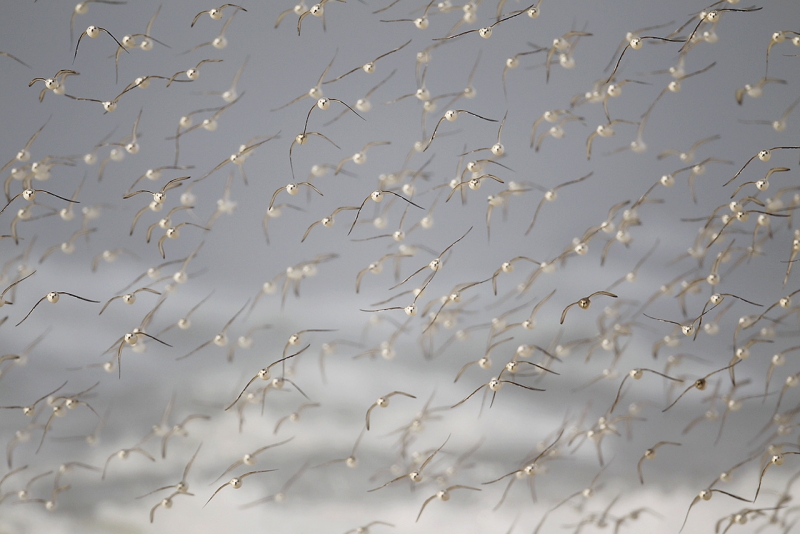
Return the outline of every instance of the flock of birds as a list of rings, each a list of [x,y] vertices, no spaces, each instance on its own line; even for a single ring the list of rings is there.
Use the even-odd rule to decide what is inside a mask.
[[[709,5],[653,5],[670,12],[628,29],[626,16],[606,12],[602,21],[567,3],[472,0],[328,1],[312,5],[226,4],[201,10],[119,0],[84,0],[73,7],[64,54],[0,35],[2,87],[14,87],[3,103],[0,234],[0,438],[8,444],[0,481],[0,532],[19,532],[47,525],[87,531],[161,529],[201,531],[269,523],[292,531],[639,532],[793,532],[800,517],[794,491],[800,470],[798,367],[792,364],[800,349],[799,231],[792,222],[800,203],[800,145],[791,134],[798,102],[800,28],[769,27],[778,20],[797,24],[798,7],[721,0]],[[59,8],[45,0],[13,8],[43,17]],[[66,39],[66,19],[52,15],[52,23]],[[284,96],[315,84],[287,103]],[[606,48],[601,33],[620,43]]]

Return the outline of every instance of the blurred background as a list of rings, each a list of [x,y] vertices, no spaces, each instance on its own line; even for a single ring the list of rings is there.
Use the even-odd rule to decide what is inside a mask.
[[[17,197],[0,216],[0,290],[36,271],[7,292],[0,318],[0,406],[28,406],[44,395],[31,417],[14,408],[0,410],[0,439],[8,445],[0,492],[0,532],[212,532],[265,527],[284,532],[343,532],[377,521],[374,532],[558,532],[571,529],[677,532],[699,491],[713,486],[752,501],[773,444],[798,451],[794,412],[800,397],[785,381],[796,373],[797,299],[756,318],[795,289],[796,271],[784,281],[793,250],[798,150],[773,150],[768,164],[756,159],[728,187],[723,187],[760,149],[797,146],[798,46],[793,45],[800,6],[789,0],[753,6],[734,3],[658,2],[433,2],[326,1],[323,18],[312,15],[288,2],[247,2],[223,8],[220,21],[200,12],[217,6],[194,2],[26,2],[5,4],[0,31],[0,69],[0,162],[8,199],[29,187],[77,201],[71,204],[40,191],[33,205]],[[751,505],[720,494],[693,507],[683,532],[704,532],[744,509],[784,509],[745,514],[751,527],[791,532],[796,456],[787,455],[785,464],[767,469],[757,502]],[[307,346],[303,353],[271,371],[292,381],[279,390],[257,379],[233,408],[226,410],[258,370]],[[716,241],[736,188],[775,169],[766,192],[748,184],[734,195],[751,213],[748,220],[730,222]],[[713,292],[729,295],[705,317],[696,340],[646,315],[686,324],[700,315]],[[185,466],[202,444],[185,481],[193,497],[176,495],[170,509],[159,505],[174,489],[136,498],[181,481]],[[727,369],[710,377],[705,391],[690,390],[670,411],[662,412],[693,381],[737,361],[734,387]],[[451,407],[497,375],[543,392],[508,385],[487,399],[486,387],[458,407]],[[444,443],[415,485],[405,480],[368,492],[420,464]],[[686,380],[678,385],[651,372],[626,381],[613,415],[608,413],[625,375],[638,367]],[[245,478],[239,492],[227,486],[204,507],[214,490],[233,476],[260,469],[278,470]],[[372,402],[393,391],[408,393],[371,412],[371,424],[353,452]],[[183,176],[158,213],[148,209],[153,192]],[[62,78],[64,96],[29,80],[53,78],[61,68],[80,73]],[[245,453],[290,439],[284,443],[214,481]],[[454,490],[450,502],[432,501],[415,523],[425,499],[454,484],[483,490]],[[690,44],[643,39],[641,51],[625,46],[634,34],[686,40],[696,30]],[[523,365],[515,376],[502,367],[515,359],[540,364],[558,376]],[[560,325],[564,307],[601,289],[588,311],[573,306]],[[636,467],[647,447],[671,441],[643,464],[644,486]],[[361,207],[354,228],[355,209],[336,213],[333,227],[311,226],[341,207]],[[123,51],[107,33],[79,38],[89,24],[102,28],[131,48]],[[36,303],[50,291],[68,292],[98,304],[62,295],[57,304]],[[176,207],[165,227],[187,222],[171,240],[157,222]],[[477,31],[445,41],[440,38],[494,24],[503,17],[486,40]],[[422,287],[437,256],[444,264],[417,298],[410,291]],[[121,338],[138,327],[149,335],[131,347]],[[531,475],[515,475],[554,442]],[[303,181],[313,183],[292,196],[278,188]],[[319,95],[312,87],[332,100],[327,111],[313,107]],[[140,289],[132,306],[111,298]],[[697,13],[717,8],[717,22],[702,22]],[[591,174],[586,180],[559,188],[552,203],[544,192]],[[593,496],[577,495],[551,514],[554,506],[591,485]],[[305,126],[314,134],[303,144],[292,143]],[[464,110],[455,121],[441,120],[448,109]],[[321,464],[354,455],[359,464]],[[380,204],[367,199],[374,190],[387,190]],[[726,484],[717,478],[744,460]],[[521,327],[537,305],[533,330]],[[193,81],[184,73],[205,59]],[[419,310],[412,318],[401,309],[414,302]],[[597,125],[613,128],[614,135],[597,135]],[[713,287],[704,280],[715,271],[721,280]],[[664,176],[674,175],[674,187],[659,185]],[[124,460],[116,452],[141,446]],[[119,97],[112,113],[101,104]],[[500,142],[502,156],[484,149]]]

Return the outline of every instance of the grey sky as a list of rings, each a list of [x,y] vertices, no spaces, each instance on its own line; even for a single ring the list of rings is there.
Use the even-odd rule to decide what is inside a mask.
[[[37,271],[0,311],[0,354],[17,354],[45,332],[25,364],[0,363],[0,406],[27,404],[66,381],[69,395],[101,383],[85,401],[108,419],[96,447],[60,438],[90,434],[99,421],[85,406],[54,419],[38,455],[41,428],[14,450],[13,467],[29,467],[0,486],[0,496],[71,460],[101,467],[114,451],[137,444],[159,420],[173,393],[176,399],[170,426],[193,413],[212,417],[187,424],[189,437],[172,437],[164,460],[159,437],[143,445],[156,463],[141,456],[111,460],[106,478],[78,469],[68,475],[55,512],[10,496],[0,504],[0,532],[229,531],[270,525],[285,532],[341,532],[380,519],[405,532],[506,532],[517,517],[516,531],[531,532],[549,508],[588,484],[601,469],[593,443],[568,439],[591,428],[610,406],[624,375],[635,366],[663,371],[669,355],[691,354],[669,373],[692,380],[731,363],[737,318],[764,311],[731,296],[703,322],[735,302],[719,320],[720,333],[692,341],[636,311],[664,284],[677,279],[672,296],[655,300],[644,313],[682,323],[699,314],[712,291],[708,284],[686,299],[687,316],[682,316],[679,281],[706,278],[717,255],[733,241],[733,261],[721,265],[722,282],[713,289],[768,306],[795,289],[796,272],[782,285],[794,237],[784,217],[771,216],[771,236],[754,257],[744,258],[758,215],[729,227],[701,262],[682,258],[715,207],[727,206],[736,187],[781,165],[762,201],[797,181],[798,151],[775,151],[769,163],[754,161],[731,186],[722,187],[759,149],[796,145],[800,108],[789,114],[785,131],[744,121],[777,120],[798,97],[797,47],[788,38],[770,49],[769,82],[760,98],[735,99],[736,89],[761,80],[771,34],[800,21],[797,2],[766,2],[754,13],[724,13],[716,27],[717,43],[700,42],[685,55],[686,75],[710,67],[659,99],[642,129],[645,152],[628,151],[643,115],[673,77],[665,70],[678,64],[680,43],[645,42],[641,50],[627,50],[616,74],[623,95],[607,99],[610,118],[616,135],[595,138],[587,161],[586,138],[607,120],[601,104],[583,103],[570,110],[581,119],[563,123],[564,139],[544,138],[539,151],[530,148],[532,123],[547,110],[570,109],[570,101],[609,78],[604,68],[629,30],[662,25],[641,35],[667,36],[705,7],[691,1],[542,2],[537,20],[523,14],[496,26],[489,40],[474,34],[439,42],[465,13],[460,7],[443,14],[434,3],[424,32],[409,22],[380,22],[421,16],[425,2],[406,0],[377,15],[390,1],[326,2],[323,20],[307,15],[298,38],[294,12],[273,28],[288,2],[244,2],[226,30],[227,47],[189,50],[218,36],[233,7],[217,22],[205,14],[190,28],[195,13],[215,6],[198,2],[164,2],[152,28],[153,50],[121,53],[116,84],[113,38],[83,38],[73,64],[69,3],[25,0],[2,6],[0,48],[31,66],[0,56],[0,166],[10,160],[45,122],[27,164],[49,156],[64,162],[32,186],[69,198],[85,176],[71,222],[54,215],[17,225],[20,241],[0,240],[1,290],[17,279],[21,263]],[[729,413],[717,445],[720,422],[703,421],[685,436],[685,427],[712,407],[706,392],[691,391],[665,415],[660,412],[689,382],[667,394],[667,381],[648,373],[639,381],[629,380],[616,416],[636,400],[643,406],[629,439],[623,421],[601,441],[607,467],[581,513],[566,506],[548,517],[544,533],[578,522],[617,500],[610,513],[616,519],[643,505],[656,510],[619,530],[677,531],[694,496],[725,470],[764,447],[778,394],[744,400],[742,410]],[[367,494],[390,477],[389,466],[407,469],[394,429],[409,424],[432,394],[431,407],[449,407],[498,374],[520,344],[552,345],[578,344],[551,367],[561,375],[518,379],[540,393],[508,385],[480,410],[482,391],[456,409],[438,411],[403,451],[425,456],[451,436],[422,486],[411,492],[407,480]],[[433,314],[457,285],[489,279],[502,263],[518,256],[551,262],[621,201],[637,201],[660,177],[709,157],[716,158],[695,181],[696,204],[682,171],[670,189],[658,185],[637,211],[642,225],[630,227],[631,243],[612,243],[602,265],[603,248],[616,233],[596,232],[585,256],[573,254],[519,295],[515,288],[538,268],[525,260],[498,276],[496,297],[489,281],[464,291],[458,317],[447,315],[424,335]],[[190,280],[168,296],[145,331],[153,335],[173,324],[206,296],[188,331],[174,328],[140,354],[124,348],[122,377],[98,367],[116,356],[116,339],[138,326],[160,297],[142,291],[132,307],[116,299],[100,317],[100,306],[63,296],[55,306],[44,301],[19,328],[14,326],[47,291],[65,291],[104,303],[152,266],[187,256],[202,242],[203,246],[186,269]],[[336,331],[306,334],[293,352],[311,343],[289,376],[319,406],[272,434],[277,421],[307,402],[292,386],[267,394],[265,413],[249,405],[241,433],[235,409],[223,411],[256,372],[281,356],[288,336],[304,328]],[[227,104],[220,96],[246,61],[236,89],[241,98],[220,116],[215,132],[199,128],[181,136],[179,165],[193,169],[164,171],[159,182],[142,179],[135,189],[158,189],[173,177],[192,177],[168,193],[162,213],[144,212],[130,237],[132,217],[152,200],[151,194],[122,197],[146,170],[175,163],[175,135],[181,115]],[[316,100],[309,98],[272,112],[312,88],[330,61],[329,81],[412,39],[407,47],[377,62],[372,75],[359,70],[321,90],[350,106],[394,71],[394,75],[369,98],[373,109],[326,124],[345,108],[339,103],[310,112],[308,131],[324,133],[339,149],[316,135],[292,150],[293,179],[288,151]],[[763,394],[771,356],[796,345],[797,327],[790,316],[736,368],[735,399]],[[783,468],[770,467],[756,505],[718,496],[693,508],[685,532],[706,532],[715,521],[741,508],[773,507],[797,460],[789,455]],[[87,14],[75,16],[75,40],[91,23],[121,38],[143,32],[160,3],[138,0],[119,5],[90,3]],[[377,397],[394,390],[415,394],[372,412],[373,428],[360,442],[358,469],[337,465],[306,471],[287,494],[287,501],[240,511],[238,506],[274,493],[302,466],[348,456],[363,426],[364,413]],[[120,97],[116,111],[104,114],[99,103],[68,99],[27,83],[69,68],[81,73],[65,80],[67,95],[110,101],[139,75],[173,76],[205,59],[223,60],[202,65],[192,83],[155,80]],[[422,284],[430,269],[392,291],[388,289],[430,261],[471,227],[417,301],[420,312],[395,339],[393,360],[380,357],[380,348],[409,319],[401,309],[372,314],[361,310],[410,305],[411,294],[377,304]],[[522,479],[514,483],[502,508],[492,512],[508,482],[481,485],[530,461],[538,443],[554,438],[566,417],[570,421],[557,457],[535,476],[536,504]],[[148,244],[144,233],[191,191],[195,208],[174,213],[173,221],[206,225],[223,194],[230,171],[233,215],[222,213],[209,232],[188,225],[158,253],[159,227]],[[460,154],[494,144],[504,113],[503,156],[482,171],[500,177],[446,201],[450,181],[471,161],[491,154]],[[242,490],[225,489],[205,508],[215,478],[243,454],[295,435],[293,442],[264,454],[252,469],[279,469],[245,479]],[[389,188],[413,182],[415,208],[388,193],[380,205],[368,200],[350,236],[354,211],[339,212],[332,228],[315,227],[301,244],[308,226],[343,206],[358,206],[380,183],[380,176],[410,171]],[[268,219],[269,245],[261,225],[277,188],[308,179],[312,165],[336,165],[374,140],[392,143],[368,149],[364,165],[346,162],[341,173],[312,178],[323,197],[306,189],[276,196],[282,216]],[[547,83],[544,53],[524,55],[501,83],[507,57],[544,47],[571,30],[584,32],[571,53],[575,68],[564,69],[555,54]],[[469,329],[469,338],[440,349],[457,330],[480,326],[519,306],[506,320],[518,324],[555,288],[531,332],[519,327],[489,339],[489,327]],[[184,465],[203,442],[188,480],[194,498],[179,496],[149,524],[149,509],[170,493],[134,498],[180,479]],[[384,235],[402,227],[417,254],[401,259],[397,280],[392,258],[354,290],[358,272],[400,246]],[[122,143],[140,112],[138,152],[100,167],[113,147],[101,146],[91,167],[82,158],[104,138]],[[571,309],[561,327],[563,307],[622,278],[658,243],[633,282],[614,286],[618,300],[598,295],[589,310]],[[229,347],[255,327],[253,348],[229,350],[212,344],[182,361],[175,360],[213,338],[247,301],[247,310],[228,329]],[[247,186],[231,162],[198,184],[190,185],[251,140],[278,135],[246,157]],[[719,488],[752,499],[761,467],[757,458]],[[101,217],[88,223],[95,231],[74,241],[75,253],[41,256],[81,229],[82,208],[100,205]],[[433,97],[464,91],[475,63],[474,98],[440,98],[422,123],[423,103],[414,96],[387,104],[424,86]],[[330,253],[337,256],[321,264],[280,302],[287,269]],[[1,410],[0,441],[9,442],[32,421],[17,410]],[[498,122],[461,114],[456,122],[443,121],[427,152],[414,152],[413,143],[427,140],[447,109],[465,110]],[[645,486],[639,484],[635,466],[644,450],[659,441],[681,441],[644,464]],[[455,491],[450,502],[432,501],[415,524],[423,500],[452,484],[481,487],[482,492]],[[585,182],[559,190],[556,202],[544,202],[532,231],[525,235],[544,191],[593,172]],[[688,162],[657,155],[718,134]],[[472,365],[454,385],[453,378],[464,365],[483,357],[486,345],[514,337],[493,351],[491,371]],[[525,189],[494,209],[487,233],[487,197],[508,189],[512,181]],[[769,391],[774,393],[797,369],[789,353],[786,364],[774,370]],[[495,1],[477,5],[477,21],[458,32],[494,23]],[[7,234],[24,200],[18,198],[0,217],[0,234]],[[92,258],[118,247],[130,252],[92,272]],[[481,446],[450,479],[434,480],[478,442]],[[34,498],[50,499],[52,474],[32,487]],[[325,381],[317,364],[324,344],[344,340],[325,360]],[[670,333],[681,343],[652,355],[654,345]],[[275,281],[278,290],[250,306],[266,281]],[[597,328],[605,307],[617,303],[620,314]],[[739,335],[736,348],[756,338],[764,323]],[[416,54],[437,43],[426,68],[417,65]],[[36,201],[61,210],[67,203],[40,193]],[[731,393],[728,372],[720,372],[720,396]],[[781,412],[796,407],[791,389],[782,399]],[[428,213],[434,227],[409,230]],[[53,411],[46,406],[34,421],[45,424]],[[504,14],[529,6],[508,0]],[[631,329],[632,335],[614,334],[614,322]],[[368,222],[380,215],[388,220],[383,230]],[[607,370],[614,376],[584,387]],[[794,428],[778,441],[796,442]],[[750,184],[736,198],[759,192]],[[196,125],[214,111],[193,115]],[[28,259],[16,258],[33,242]],[[790,208],[794,190],[781,197]]]

